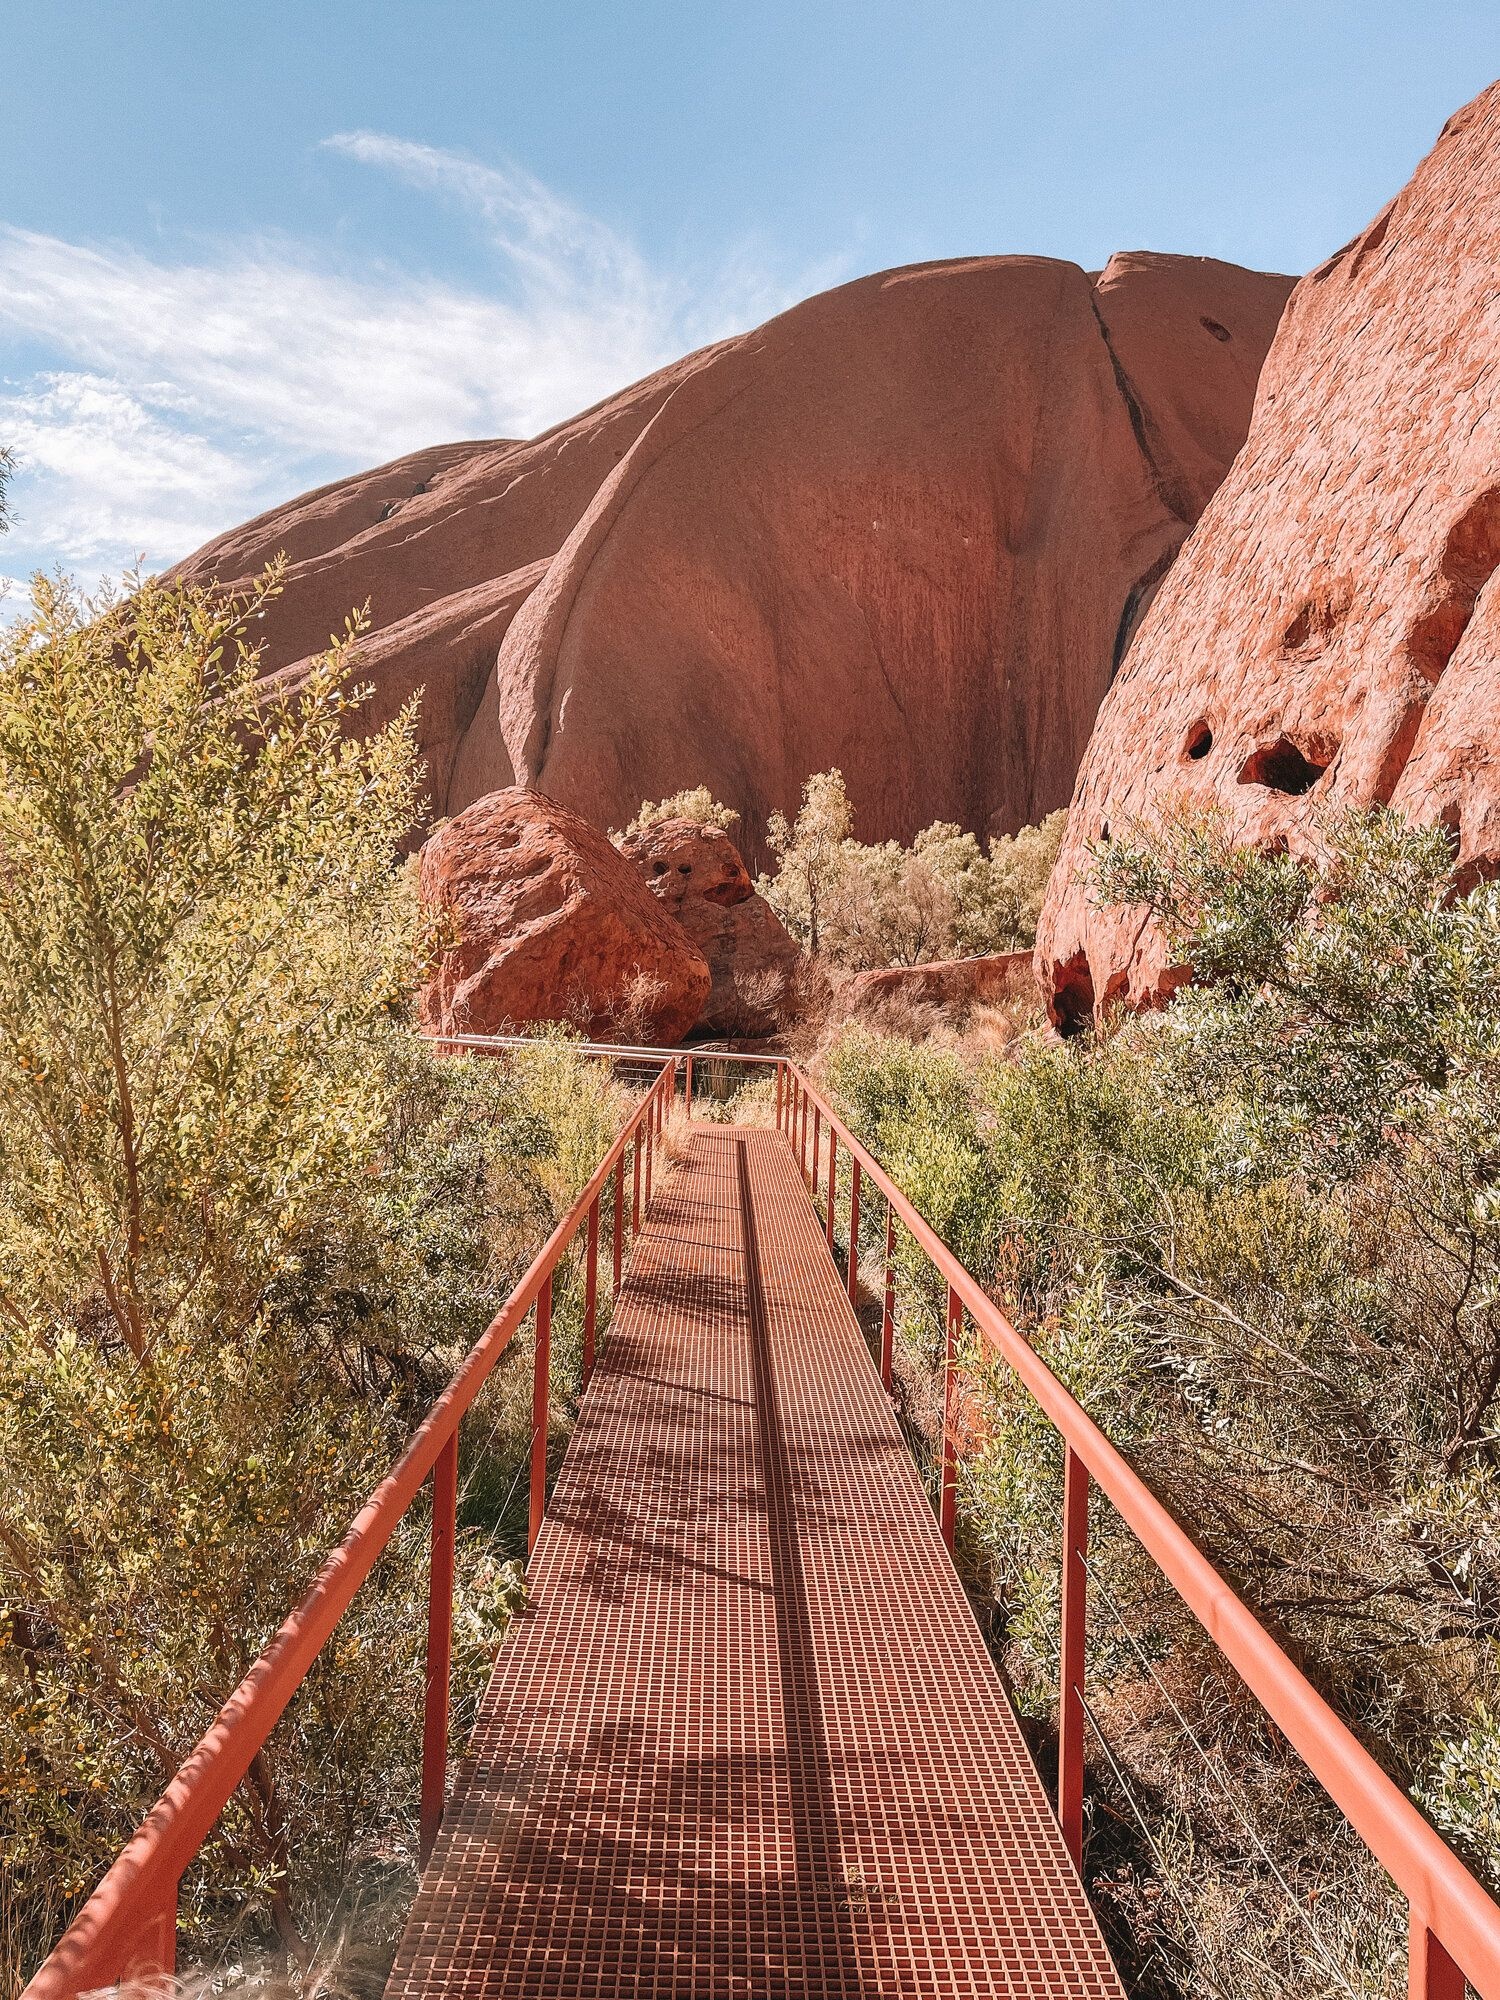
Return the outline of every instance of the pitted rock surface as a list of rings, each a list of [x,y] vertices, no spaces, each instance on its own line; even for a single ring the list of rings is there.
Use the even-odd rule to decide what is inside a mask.
[[[1248,440],[1161,588],[1104,703],[1082,768],[1038,935],[1037,968],[1059,1025],[1078,1022],[1100,1001],[1151,1002],[1179,979],[1162,938],[1140,912],[1096,909],[1087,882],[1089,848],[1157,818],[1172,801],[1218,807],[1235,837],[1317,856],[1320,823],[1330,812],[1384,802],[1455,831],[1470,879],[1500,868],[1500,776],[1495,755],[1500,689],[1500,337],[1500,85],[1456,114],[1406,187],[1357,239],[1297,285],[1263,371]]]
[[[561,1020],[594,1037],[675,1045],[695,1026],[708,995],[711,975],[701,952],[646,887],[638,870],[590,823],[536,791],[513,787],[480,798],[433,834],[421,850],[420,883],[423,902],[450,915],[458,936],[423,995],[423,1026],[438,1035],[502,1033]]]
[[[735,843],[723,829],[684,819],[669,819],[623,837],[619,850],[639,868],[652,893],[681,925],[708,961],[713,985],[699,1026],[714,1034],[755,1037],[772,1034],[783,1022],[801,952],[767,901],[757,893]]]

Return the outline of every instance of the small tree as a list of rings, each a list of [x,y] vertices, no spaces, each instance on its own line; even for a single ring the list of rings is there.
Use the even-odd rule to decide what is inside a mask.
[[[644,802],[623,833],[612,833],[611,838],[616,841],[644,832],[656,824],[673,819],[682,819],[726,831],[738,821],[740,814],[716,800],[705,785],[680,792],[658,802]]]
[[[767,842],[778,863],[776,875],[760,879],[759,888],[793,936],[816,955],[822,946],[822,914],[843,870],[842,845],[852,837],[854,816],[841,772],[837,769],[811,775],[805,783],[801,807],[794,822],[779,810],[772,813],[767,828]]]
[[[31,616],[0,638],[0,1390],[0,1845],[8,1856],[0,1955],[46,1941],[161,1787],[306,1581],[317,1549],[389,1459],[392,1414],[350,1384],[289,1304],[303,1262],[320,1258],[377,1186],[392,1094],[384,1045],[424,956],[423,922],[394,865],[418,798],[412,713],[363,743],[352,737],[347,637],[290,690],[266,692],[251,635],[276,588],[270,577],[238,603],[148,582],[130,600],[91,608],[63,586],[37,584]],[[219,1866],[265,1887],[288,1939],[285,1747],[258,1760],[219,1837]],[[387,1684],[411,1664],[393,1647],[383,1655]]]
[[[975,835],[950,822],[934,822],[905,847],[895,840],[866,845],[852,838],[853,812],[838,771],[809,779],[802,809],[793,827],[779,814],[772,817],[767,840],[782,864],[777,875],[759,885],[795,936],[839,965],[854,970],[1027,948],[1034,940],[1043,895],[1067,816],[1061,811],[1013,836],[991,840],[987,854]]]
[[[238,603],[153,583],[96,615],[67,589],[39,581],[32,615],[6,635],[0,657],[0,1311],[17,1331],[57,1333],[84,1318],[148,1363],[153,1343],[202,1313],[226,1336],[244,1328],[314,1208],[368,1156],[384,1115],[380,1078],[367,1056],[368,1031],[401,1003],[420,967],[421,929],[415,904],[393,881],[395,847],[416,814],[418,778],[412,710],[367,742],[347,734],[361,695],[349,685],[348,633],[293,690],[265,694],[250,634],[277,588],[271,578]]]

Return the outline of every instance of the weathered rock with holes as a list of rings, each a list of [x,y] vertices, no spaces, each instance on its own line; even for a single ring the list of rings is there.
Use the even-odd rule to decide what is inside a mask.
[[[1037,968],[1059,1025],[1076,1024],[1100,1001],[1150,1002],[1178,979],[1158,931],[1138,912],[1094,909],[1086,882],[1089,847],[1154,818],[1173,799],[1218,806],[1238,839],[1316,853],[1319,817],[1331,809],[1390,801],[1418,820],[1451,825],[1471,876],[1500,866],[1500,765],[1494,753],[1500,694],[1500,396],[1500,85],[1455,115],[1404,191],[1360,237],[1297,286],[1263,371],[1248,441],[1163,585],[1102,708],[1082,769],[1039,931]]]
[[[709,993],[709,966],[687,935],[646,887],[638,870],[584,819],[533,790],[511,788],[484,796],[434,833],[421,850],[420,882],[423,901],[452,915],[458,937],[422,996],[422,1024],[439,1035],[503,1033],[541,1022],[563,1021],[594,1037],[672,1045],[694,1027]]]
[[[736,810],[755,864],[768,811],[793,807],[809,772],[840,766],[867,839],[908,838],[936,818],[1007,833],[1065,801],[1100,700],[1130,630],[1245,434],[1257,374],[1291,281],[1203,259],[1124,254],[1099,273],[1033,257],[968,259],[881,273],[808,300],[755,331],[685,359],[539,439],[443,447],[306,497],[212,543],[182,567],[194,579],[242,580],[284,547],[286,588],[264,623],[267,669],[295,676],[354,606],[369,601],[373,630],[361,651],[378,724],[422,687],[421,738],[433,814],[452,814],[499,785],[534,783],[602,826],[626,824],[641,803],[703,782]]]
[[[711,1033],[744,1037],[769,1036],[783,1023],[802,954],[766,900],[757,893],[735,843],[723,829],[684,819],[667,819],[624,837],[619,851],[637,866],[657,900],[682,926],[709,963],[712,985],[699,1025]]]

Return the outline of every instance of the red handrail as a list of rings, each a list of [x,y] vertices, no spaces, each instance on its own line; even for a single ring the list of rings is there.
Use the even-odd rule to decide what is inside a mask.
[[[781,1128],[796,1146],[807,1107],[849,1153],[888,1204],[887,1267],[883,1373],[889,1370],[891,1217],[896,1218],[949,1287],[947,1382],[952,1398],[954,1311],[967,1312],[985,1343],[1003,1358],[1062,1436],[1067,1448],[1063,1566],[1063,1633],[1060,1714],[1061,1823],[1076,1861],[1081,1837],[1085,1551],[1088,1481],[1096,1483],[1410,1903],[1410,2000],[1463,2000],[1464,1976],[1485,2000],[1500,2000],[1500,1907],[1327,1704],[1011,1322],[907,1199],[800,1069],[791,1064]],[[951,1406],[943,1430],[943,1524],[951,1542]]]
[[[653,1150],[674,1085],[674,1066],[667,1064],[624,1125],[587,1184],[419,1428],[396,1464],[373,1493],[306,1593],[229,1699],[25,1990],[22,2000],[75,2000],[79,1993],[173,1970],[178,1892],[181,1879],[429,1474],[435,1472],[420,1836],[424,1858],[440,1823],[446,1774],[458,1429],[462,1418],[533,1305],[539,1309],[538,1348],[545,1349],[554,1271],[581,1226],[587,1225],[588,1256],[598,1259],[598,1201],[613,1171],[619,1224],[624,1155],[629,1148],[638,1177],[642,1153]],[[539,1358],[534,1386],[532,1544],[538,1523],[537,1473],[544,1479],[549,1389]],[[589,1297],[596,1297],[597,1269],[590,1269]]]

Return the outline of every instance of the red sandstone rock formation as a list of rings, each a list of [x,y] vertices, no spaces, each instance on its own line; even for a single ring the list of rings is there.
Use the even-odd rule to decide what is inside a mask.
[[[423,996],[423,1025],[438,1034],[498,1033],[545,1021],[563,1020],[596,1037],[676,1044],[696,1023],[710,988],[709,966],[683,930],[648,891],[639,872],[588,822],[536,792],[515,788],[481,797],[433,835],[421,851],[420,878],[423,901],[454,913],[459,936]]]
[[[1163,942],[1138,912],[1094,910],[1084,880],[1089,846],[1154,817],[1174,797],[1217,804],[1237,838],[1316,852],[1318,817],[1328,810],[1390,801],[1416,818],[1451,825],[1471,875],[1500,867],[1500,781],[1493,752],[1500,678],[1500,370],[1500,85],[1456,115],[1404,191],[1361,236],[1298,285],[1266,362],[1247,443],[1164,584],[1103,707],[1081,772],[1040,929],[1036,965],[1060,1025],[1082,1019],[1097,998],[1153,999],[1172,979]]]
[[[892,1010],[931,1009],[958,1020],[978,1006],[1001,1006],[1027,992],[1034,999],[1032,953],[1019,952],[857,972],[840,988],[840,1005],[850,1018],[876,1023]]]
[[[619,851],[638,867],[656,898],[682,927],[708,962],[713,983],[699,1026],[716,1034],[756,1037],[772,1034],[781,1024],[789,988],[800,959],[799,949],[766,901],[755,890],[736,845],[724,830],[685,819],[668,819],[623,838]]]
[[[885,272],[812,299],[749,334],[688,358],[533,442],[450,445],[320,491],[216,541],[181,567],[192,578],[244,579],[284,548],[287,587],[267,622],[267,669],[291,672],[368,599],[374,631],[362,650],[379,723],[420,686],[432,811],[447,814],[512,781],[538,785],[600,825],[625,824],[642,800],[707,782],[756,844],[770,807],[792,808],[810,771],[841,766],[866,838],[909,837],[938,816],[983,831],[1010,831],[1065,801],[1098,706],[1131,629],[1244,434],[1257,375],[1290,282],[1202,259],[1118,256],[1100,276],[1041,258],[982,258]]]

